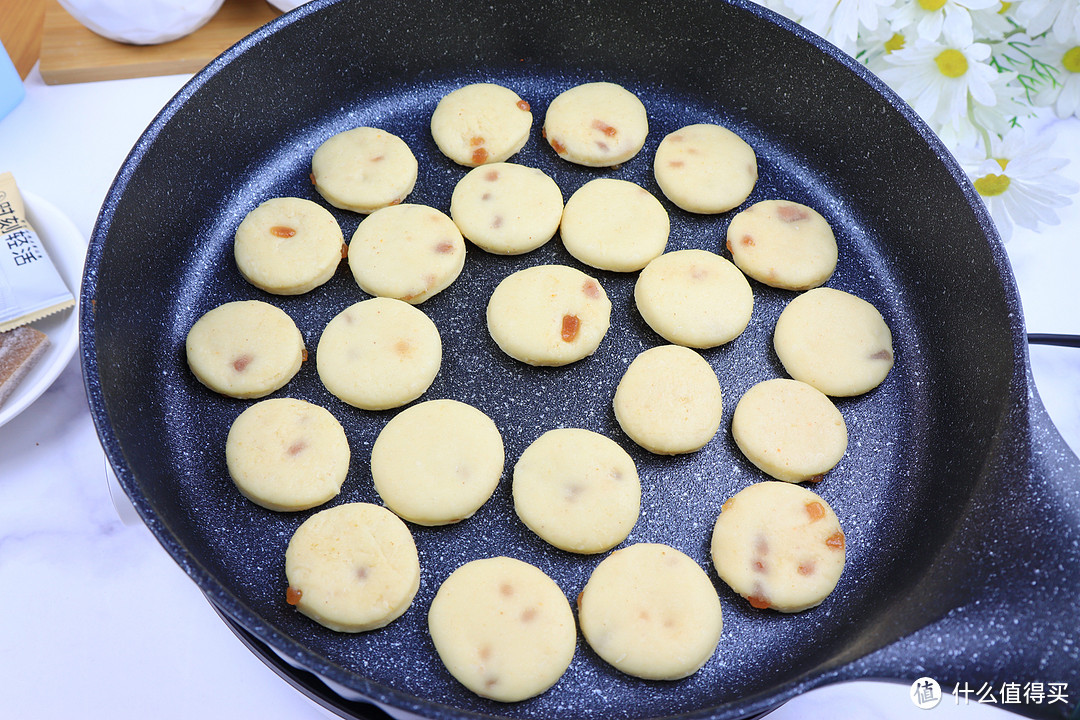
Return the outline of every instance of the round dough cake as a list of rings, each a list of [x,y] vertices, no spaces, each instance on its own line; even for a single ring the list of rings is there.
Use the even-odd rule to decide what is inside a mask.
[[[743,274],[730,262],[717,254],[698,249],[686,249],[663,254],[652,261],[641,271],[634,289],[635,302],[639,312],[653,330],[669,342],[696,348],[712,348],[731,341],[745,330],[752,316],[754,301],[752,289]]]
[[[831,277],[837,263],[838,253],[835,237],[829,223],[812,208],[795,202],[780,200],[766,200],[754,204],[734,216],[728,227],[726,245],[736,265],[749,276],[769,286],[796,291],[805,290],[822,285]]]
[[[234,240],[234,258],[241,273],[248,282],[270,293],[286,295],[303,294],[323,284],[333,276],[342,258],[344,243],[342,231],[333,215],[319,204],[302,198],[283,197],[267,200],[248,213],[237,228]]]
[[[440,525],[457,522],[473,515],[493,493],[501,477],[505,458],[502,437],[494,422],[483,412],[467,404],[449,399],[437,399],[416,404],[403,410],[386,424],[375,440],[371,454],[371,470],[375,489],[387,507],[406,520],[423,525]]]
[[[441,584],[431,604],[428,617],[429,631],[436,650],[445,667],[457,680],[474,693],[501,702],[517,702],[540,694],[555,684],[569,667],[576,647],[576,627],[569,603],[559,586],[539,569],[525,562],[507,557],[494,557],[469,562],[459,567]]]
[[[640,511],[641,488],[634,460],[618,444],[603,435],[584,429],[565,428],[547,431],[526,448],[515,465],[513,475],[513,496],[515,510],[520,519],[543,540],[565,551],[586,554],[598,553],[609,549],[626,539],[636,522]]]
[[[679,345],[665,345],[645,350],[632,361],[618,384],[613,403],[616,418],[624,432],[636,443],[651,452],[659,454],[678,454],[696,451],[711,440],[719,428],[722,417],[722,400],[719,382],[711,366],[695,351]]]
[[[225,303],[207,312],[195,322],[186,337],[186,356],[190,368],[198,380],[215,392],[235,398],[260,398],[284,386],[299,370],[305,354],[304,341],[294,321],[283,310],[262,301],[249,300]]]
[[[873,305],[848,292],[822,287],[812,289],[793,299],[780,314],[774,330],[774,348],[785,369],[792,378],[802,381],[831,396],[856,396],[877,387],[886,377],[894,362],[891,332],[881,315]]]
[[[372,295],[403,300],[412,304],[419,304],[445,289],[459,276],[465,262],[465,244],[460,232],[452,220],[437,209],[417,204],[401,204],[376,210],[360,222],[349,243],[348,260],[353,277],[361,289]]]
[[[487,323],[491,337],[507,355],[531,365],[562,366],[584,358],[594,353],[609,328],[611,303],[599,282],[577,269],[560,265],[541,265],[520,270],[504,278],[495,289],[487,307]]]
[[[451,198],[450,211],[452,219],[466,238],[484,250],[495,254],[514,255],[529,252],[543,245],[553,237],[559,226],[563,210],[563,200],[561,190],[555,182],[541,170],[511,163],[494,163],[470,170],[456,185]]]
[[[356,502],[340,505],[317,512],[302,523],[290,539],[285,555],[285,570],[288,581],[286,600],[306,616],[335,631],[355,633],[383,627],[403,614],[409,607],[419,587],[420,571],[417,551],[412,536],[404,522],[387,509],[373,504]]]
[[[648,131],[648,123],[645,107],[635,95],[619,85],[608,82],[594,82],[576,86],[563,92],[553,100],[546,111],[543,135],[551,147],[560,157],[577,164],[594,167],[609,167],[621,164],[635,156],[643,147]]]
[[[348,404],[367,410],[383,410],[401,406],[419,397],[430,387],[441,365],[442,347],[440,335],[434,323],[420,310],[402,301],[388,298],[373,298],[356,303],[342,311],[327,324],[318,343],[316,358],[317,371],[322,382],[330,392]]]
[[[351,454],[347,438],[341,425],[331,413],[322,407],[295,398],[274,398],[261,401],[249,407],[234,420],[228,433],[225,448],[226,463],[230,475],[240,492],[258,505],[274,511],[297,511],[316,507],[337,496],[347,476]]]
[[[519,151],[527,141],[532,123],[532,115],[529,104],[508,88],[492,83],[475,83],[454,90],[441,99],[432,115],[430,125],[432,136],[440,151],[456,163],[470,167],[504,161]]]
[[[611,178],[596,178],[586,183],[571,195],[563,211],[560,233],[563,244],[571,255],[582,262],[595,268],[621,272],[637,271],[663,252],[668,242],[670,227],[668,213],[660,202],[648,191],[632,182]]]
[[[754,465],[773,478],[789,482],[818,481],[841,460],[847,448],[848,437],[844,417],[828,397],[811,386],[796,380],[779,378],[758,383],[743,394],[734,411],[732,421],[732,435],[739,449]]]
[[[359,127],[333,135],[320,144],[313,155],[311,180],[319,194],[335,207],[365,214],[403,201],[413,189],[418,175],[418,163],[410,148],[397,136],[377,128]]]
[[[819,605],[834,589],[841,575],[845,560],[845,539],[838,519],[828,503],[815,493],[801,486],[779,481],[764,481],[745,488],[725,502],[714,527],[711,545],[713,563],[720,578],[756,608],[771,608],[783,612],[797,612]]]
[[[673,680],[689,676],[702,667],[715,651],[722,632],[722,611],[717,593],[706,572],[684,553],[663,544],[639,543],[614,551],[595,568],[578,599],[578,616],[584,638],[601,658],[619,670],[632,676],[655,680]]]
[[[658,146],[654,158],[654,176],[664,195],[677,206],[689,212],[704,214],[715,214],[725,212],[741,204],[750,194],[757,181],[758,173],[756,156],[752,148],[736,134],[721,126],[710,124],[694,124],[682,128],[666,136]]]

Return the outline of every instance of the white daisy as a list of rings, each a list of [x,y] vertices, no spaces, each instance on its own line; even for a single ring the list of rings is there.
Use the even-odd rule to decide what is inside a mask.
[[[1054,138],[1048,131],[1033,137],[1016,127],[1001,138],[992,140],[989,156],[977,148],[970,147],[957,150],[957,156],[972,180],[975,188],[987,206],[1003,240],[1010,240],[1015,225],[1036,231],[1041,224],[1056,225],[1061,221],[1055,210],[1072,202],[1068,196],[1077,193],[1080,186],[1057,173],[1069,161],[1047,155]]]
[[[1015,14],[1016,2],[999,2],[996,7],[971,13],[975,36],[980,39],[994,41],[1004,38],[1014,27],[1010,20]]]
[[[893,29],[926,41],[937,41],[945,32],[965,45],[974,41],[973,11],[988,11],[996,13],[1001,5],[1000,0],[912,0],[902,3],[889,14],[887,18]]]
[[[786,0],[786,4],[790,11],[790,15],[808,29],[824,38],[849,54],[854,55],[858,52],[857,43],[861,28],[872,32],[876,30],[882,18],[883,10],[892,6],[893,0]]]
[[[1037,58],[1056,70],[1056,83],[1044,86],[1034,97],[1035,104],[1042,106],[1053,106],[1056,114],[1062,118],[1073,116],[1080,117],[1080,39],[1075,39],[1070,42],[1061,42],[1049,36],[1032,51]]]
[[[988,62],[991,47],[982,43],[963,43],[946,33],[939,42],[921,40],[886,55],[883,59],[889,66],[880,72],[880,77],[903,97],[923,119],[935,129],[957,125],[968,114],[971,103],[991,107],[998,102],[998,88],[1005,82]]]
[[[1052,29],[1053,37],[1062,43],[1071,38],[1080,37],[1080,4],[1075,0],[1024,0],[1015,7],[1016,19],[1033,38]]]

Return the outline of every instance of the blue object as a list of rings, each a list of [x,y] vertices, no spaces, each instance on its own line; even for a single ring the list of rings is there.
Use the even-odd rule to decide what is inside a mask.
[[[25,95],[25,90],[22,80],[2,44],[0,42],[0,120],[19,104]]]

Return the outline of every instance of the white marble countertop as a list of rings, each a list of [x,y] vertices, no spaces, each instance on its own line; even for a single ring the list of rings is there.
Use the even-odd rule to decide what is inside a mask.
[[[0,682],[4,718],[105,718],[152,717],[158,720],[225,717],[267,720],[325,717],[326,712],[288,685],[242,645],[143,525],[122,523],[107,490],[104,458],[89,414],[77,355],[43,396],[0,430],[0,608]],[[44,85],[36,68],[26,81],[27,98],[0,122],[0,172],[11,170],[22,188],[53,202],[88,239],[102,201],[127,152],[157,112],[189,77],[179,76],[55,86]],[[1008,244],[1030,332],[1080,333],[1076,274],[1080,264],[1080,201],[1062,211],[1063,224],[1038,233],[1020,230]],[[908,698],[908,684],[856,682],[807,693],[776,712],[778,718],[924,717]],[[1080,350],[1034,346],[1031,357],[1037,386],[1056,424],[1076,452],[1080,447]],[[1080,120],[1046,122],[1047,131],[1057,132],[1056,151],[1073,160],[1063,173],[1080,182]],[[997,706],[957,704],[948,696],[931,717],[1011,717]]]

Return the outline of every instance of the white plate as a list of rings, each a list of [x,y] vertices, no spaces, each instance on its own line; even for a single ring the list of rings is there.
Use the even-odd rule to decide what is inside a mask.
[[[51,341],[43,356],[21,381],[0,408],[0,426],[11,420],[31,404],[49,387],[68,364],[78,345],[78,310],[77,305],[31,323],[32,327],[46,334]],[[32,193],[21,191],[29,220],[62,278],[78,301],[79,291],[87,247],[87,241],[72,222],[51,203]]]

